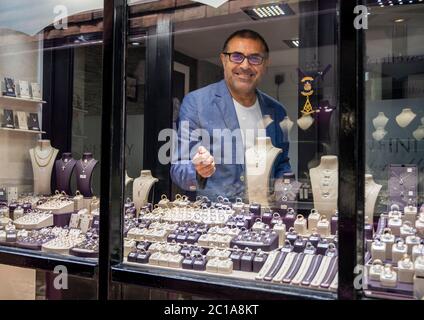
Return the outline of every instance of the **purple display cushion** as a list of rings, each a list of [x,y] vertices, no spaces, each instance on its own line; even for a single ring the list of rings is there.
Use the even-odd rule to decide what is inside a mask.
[[[21,248],[32,250],[40,251],[42,247],[42,243],[41,242],[33,243],[22,242],[18,240],[16,243],[16,247]]]
[[[380,282],[368,279],[368,290],[377,291],[387,293],[391,293],[405,296],[405,298],[412,298],[414,297],[414,293],[413,284],[402,283],[398,282],[396,287],[392,288],[382,286]]]
[[[82,250],[75,248],[71,248],[70,250],[70,254],[78,257],[89,258],[98,258],[99,251],[86,250]]]
[[[76,212],[71,212],[69,213],[53,214],[53,220],[54,226],[60,227],[64,227],[69,225],[72,213],[78,213]]]
[[[304,286],[309,286],[313,280],[315,276],[318,271],[322,261],[323,257],[322,255],[315,255],[313,259],[305,276],[302,280],[301,285]]]

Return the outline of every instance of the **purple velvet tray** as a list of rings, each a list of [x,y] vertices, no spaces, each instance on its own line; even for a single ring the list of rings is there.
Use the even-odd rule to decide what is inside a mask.
[[[71,217],[72,214],[77,212],[69,212],[71,213],[53,214],[53,220],[54,226],[61,227],[63,227],[69,225]]]
[[[381,286],[380,282],[368,279],[368,290],[378,291],[380,292],[396,294],[404,296],[408,298],[413,298],[413,284],[401,283],[398,282],[397,286],[393,288],[385,287]]]
[[[99,251],[82,251],[76,250],[73,248],[70,249],[70,254],[78,257],[89,258],[98,258]]]

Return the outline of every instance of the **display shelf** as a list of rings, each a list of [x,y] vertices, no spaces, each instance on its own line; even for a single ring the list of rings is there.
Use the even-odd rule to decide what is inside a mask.
[[[127,262],[112,267],[112,281],[130,284],[135,284],[152,287],[187,292],[213,298],[228,299],[232,299],[236,297],[239,299],[271,299],[302,299],[331,300],[336,299],[336,293],[332,292],[316,290],[308,288],[261,282],[259,281],[249,281],[227,277],[223,277],[220,275],[204,274],[204,272],[192,273],[184,272],[178,269],[163,268],[139,265],[135,266],[131,265]]]
[[[15,101],[20,101],[33,103],[40,104],[38,103],[44,104],[48,102],[41,100],[37,100],[28,98],[12,97],[1,95],[0,94],[0,99],[5,99]]]
[[[0,263],[19,267],[35,269],[40,269],[48,271],[51,271],[59,265],[66,266],[68,274],[74,275],[87,278],[92,278],[96,275],[98,263],[97,259],[81,258],[70,256],[54,254],[13,247],[8,247],[0,246]]]
[[[4,128],[0,128],[0,130],[5,131],[11,131],[24,133],[35,134],[44,134],[47,132],[43,131],[38,131],[32,130],[20,129]]]

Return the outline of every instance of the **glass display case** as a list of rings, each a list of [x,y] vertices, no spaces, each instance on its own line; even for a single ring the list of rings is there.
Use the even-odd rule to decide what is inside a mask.
[[[0,263],[26,268],[33,271],[29,275],[20,269],[13,269],[9,274],[16,278],[34,285],[40,274],[36,269],[45,271],[46,298],[58,298],[62,294],[48,294],[58,288],[53,288],[53,280],[58,266],[71,275],[93,279],[98,262],[99,245],[101,128],[102,93],[102,2],[94,1],[75,3],[68,1],[41,3],[35,7],[26,0],[17,4],[1,3],[2,18],[0,26],[0,79],[1,85],[0,106],[1,120],[0,135],[1,162],[0,177]],[[70,289],[75,288],[77,282],[71,277],[69,281]],[[71,289],[67,294],[68,299],[73,294]]]
[[[371,6],[372,13],[369,22],[369,28],[365,33],[365,48],[366,52],[365,69],[365,137],[366,141],[365,210],[364,246],[367,281],[364,290],[365,296],[399,299],[424,298],[423,264],[423,224],[424,220],[423,207],[423,174],[422,158],[424,154],[423,147],[423,111],[422,106],[424,95],[422,91],[424,75],[423,62],[424,46],[422,13],[424,8],[422,3],[416,2],[388,4],[384,2]]]
[[[210,289],[199,294],[220,297],[233,294],[222,292],[231,287],[244,288],[255,293],[299,296],[332,299],[337,297],[338,283],[338,215],[339,176],[338,103],[339,68],[338,45],[339,31],[337,1],[300,1],[264,3],[260,1],[229,1],[218,7],[190,2],[168,7],[165,0],[146,4],[128,4],[128,16],[125,69],[125,140],[124,144],[125,194],[121,220],[122,265],[115,270],[120,280],[142,278],[138,283],[147,286],[160,280],[162,288],[197,293],[195,287],[210,284]]]

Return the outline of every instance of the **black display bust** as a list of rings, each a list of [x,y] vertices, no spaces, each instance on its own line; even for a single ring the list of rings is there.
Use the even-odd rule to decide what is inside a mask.
[[[98,161],[94,159],[92,153],[84,153],[82,159],[77,162],[75,168],[76,168],[76,172],[77,188],[84,197],[93,197],[92,186],[92,177],[94,169],[98,162]]]
[[[72,157],[72,153],[63,153],[61,159],[57,160],[55,164],[56,182],[56,189],[61,192],[64,191],[67,195],[71,195],[72,193],[70,184],[72,175],[77,161]]]

